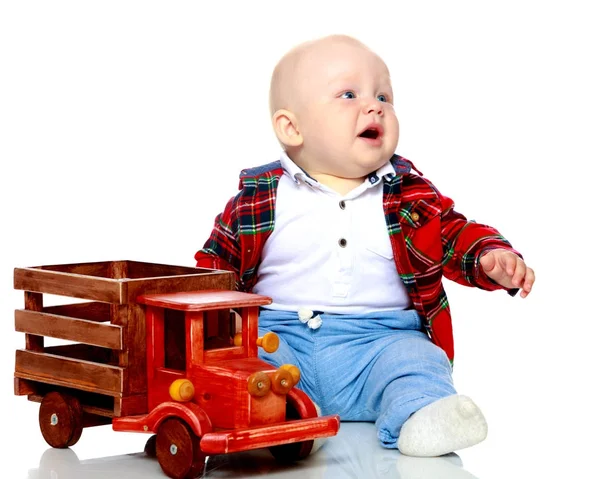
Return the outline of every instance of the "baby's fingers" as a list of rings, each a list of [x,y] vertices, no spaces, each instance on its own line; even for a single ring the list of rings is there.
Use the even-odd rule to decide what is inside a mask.
[[[527,267],[525,276],[522,288],[520,295],[523,298],[527,297],[530,292],[531,292],[533,285],[535,281],[535,274],[532,268]]]

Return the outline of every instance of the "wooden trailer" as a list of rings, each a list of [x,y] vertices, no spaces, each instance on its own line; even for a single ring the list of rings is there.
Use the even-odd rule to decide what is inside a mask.
[[[210,289],[232,290],[235,286],[233,274],[228,272],[134,261],[108,261],[20,268],[14,269],[14,288],[25,291],[25,309],[15,310],[15,330],[25,333],[25,348],[16,351],[15,366],[15,394],[28,396],[29,400],[40,402],[48,391],[62,391],[77,398],[83,410],[84,426],[110,423],[112,418],[147,413],[146,336],[143,305],[135,302],[137,297],[144,294],[194,291]],[[44,293],[86,300],[57,306],[44,307],[43,300]],[[68,341],[68,344],[49,346],[44,343],[45,336]]]

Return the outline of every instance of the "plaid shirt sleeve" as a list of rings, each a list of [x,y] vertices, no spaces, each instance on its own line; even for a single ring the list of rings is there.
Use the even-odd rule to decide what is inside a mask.
[[[449,279],[466,286],[472,286],[489,291],[501,289],[506,289],[512,297],[517,293],[518,289],[507,289],[497,283],[487,276],[480,268],[480,258],[488,251],[499,248],[511,251],[522,257],[500,233],[493,227],[467,220],[465,216],[454,210],[454,201],[438,192],[442,207],[441,220],[442,242],[444,254],[443,261],[443,275]]]
[[[201,267],[225,270],[234,272],[236,276],[236,283],[239,283],[240,267],[241,259],[239,237],[239,224],[237,212],[237,203],[239,198],[242,193],[240,193],[228,201],[223,212],[217,215],[212,232],[201,250],[195,254],[196,266]]]

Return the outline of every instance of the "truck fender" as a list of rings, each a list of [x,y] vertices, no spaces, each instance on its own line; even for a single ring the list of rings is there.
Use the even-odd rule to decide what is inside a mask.
[[[293,405],[296,410],[299,414],[301,419],[314,418],[319,417],[319,415],[314,403],[306,393],[299,389],[294,387],[289,392],[286,399],[289,404]]]
[[[170,402],[164,402],[157,406],[147,415],[146,422],[149,429],[156,433],[161,423],[169,417],[178,417],[190,426],[195,435],[201,437],[208,432],[212,432],[212,424],[207,414],[199,405],[190,402],[186,403]]]

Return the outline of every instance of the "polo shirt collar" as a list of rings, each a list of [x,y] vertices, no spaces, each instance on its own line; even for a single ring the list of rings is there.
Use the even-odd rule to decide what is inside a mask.
[[[311,186],[320,187],[319,182],[313,178],[306,172],[289,158],[285,151],[281,151],[280,160],[283,169],[294,181],[297,185],[301,180]],[[384,177],[388,182],[397,174],[390,160],[381,167],[368,175],[365,181],[368,183],[368,187],[376,186]]]

